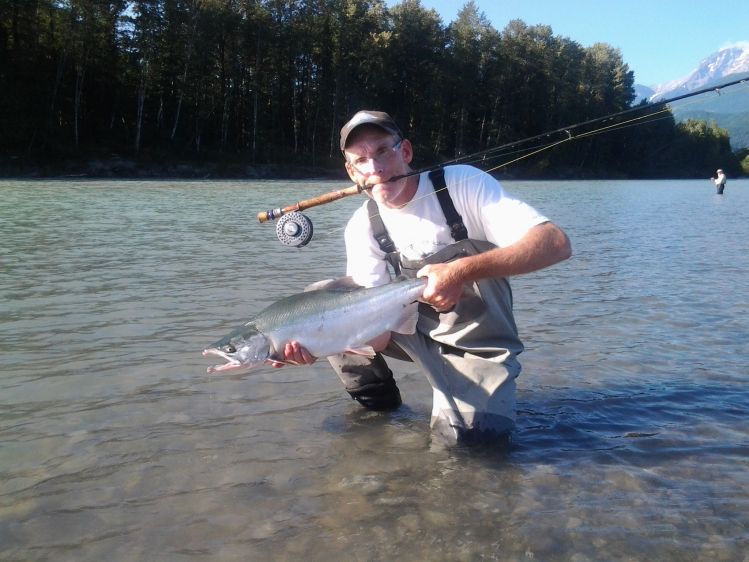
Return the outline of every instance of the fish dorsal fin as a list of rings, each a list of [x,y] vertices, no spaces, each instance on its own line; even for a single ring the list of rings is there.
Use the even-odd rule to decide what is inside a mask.
[[[304,292],[323,290],[327,291],[348,292],[360,289],[363,287],[353,281],[352,277],[351,276],[334,279],[327,279],[313,283],[305,287]]]

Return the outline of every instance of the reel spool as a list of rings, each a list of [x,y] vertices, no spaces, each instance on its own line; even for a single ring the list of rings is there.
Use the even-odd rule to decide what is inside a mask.
[[[283,245],[294,247],[301,247],[305,245],[312,239],[313,233],[313,227],[312,223],[308,217],[297,211],[293,211],[284,215],[278,219],[276,226],[276,231],[277,237]]]

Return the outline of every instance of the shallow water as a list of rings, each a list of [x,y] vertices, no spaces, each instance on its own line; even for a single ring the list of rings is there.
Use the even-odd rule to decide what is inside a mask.
[[[430,387],[411,364],[392,362],[406,404],[391,414],[366,413],[350,400],[325,362],[308,367],[209,377],[201,349],[268,302],[319,279],[341,275],[342,225],[360,197],[307,211],[317,232],[309,247],[285,248],[276,241],[273,226],[257,224],[256,213],[346,185],[327,182],[130,182],[110,181],[0,181],[0,560],[570,560],[749,560],[749,395],[745,389],[749,351],[749,180],[731,180],[721,198],[706,181],[507,182],[506,188],[535,205],[568,231],[575,257],[548,270],[514,279],[516,317],[526,346],[519,385],[518,428],[511,448],[447,448],[430,438]]]

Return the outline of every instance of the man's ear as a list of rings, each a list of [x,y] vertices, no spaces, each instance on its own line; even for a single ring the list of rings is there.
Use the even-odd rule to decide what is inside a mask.
[[[404,161],[409,165],[413,159],[414,154],[413,147],[411,143],[408,139],[403,139],[401,146],[401,153],[402,151]]]

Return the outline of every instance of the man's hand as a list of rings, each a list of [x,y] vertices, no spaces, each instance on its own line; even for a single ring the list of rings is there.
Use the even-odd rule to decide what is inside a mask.
[[[455,262],[450,263],[430,264],[423,267],[417,273],[417,277],[427,277],[427,283],[422,296],[423,301],[429,304],[439,312],[447,312],[453,309],[463,293],[463,282],[459,275]]]
[[[282,350],[282,354],[275,358],[266,360],[266,363],[276,368],[278,368],[289,365],[309,365],[315,363],[318,358],[308,353],[310,352],[297,341],[291,341],[286,344]],[[367,343],[378,353],[386,348],[390,340],[390,332],[386,332]]]
[[[288,365],[308,365],[313,363],[318,359],[311,355],[307,349],[300,345],[300,343],[296,341],[292,341],[285,344],[281,356],[276,358],[276,360],[270,359],[265,361],[275,368],[279,368]]]
[[[457,303],[463,293],[463,284],[490,278],[501,278],[528,273],[542,269],[571,257],[571,246],[567,235],[557,226],[550,222],[545,222],[530,229],[518,242],[506,247],[500,247],[475,255],[463,257],[447,263],[426,265],[417,272],[417,277],[428,277],[428,282],[423,294],[423,300],[440,312],[450,311]]]

